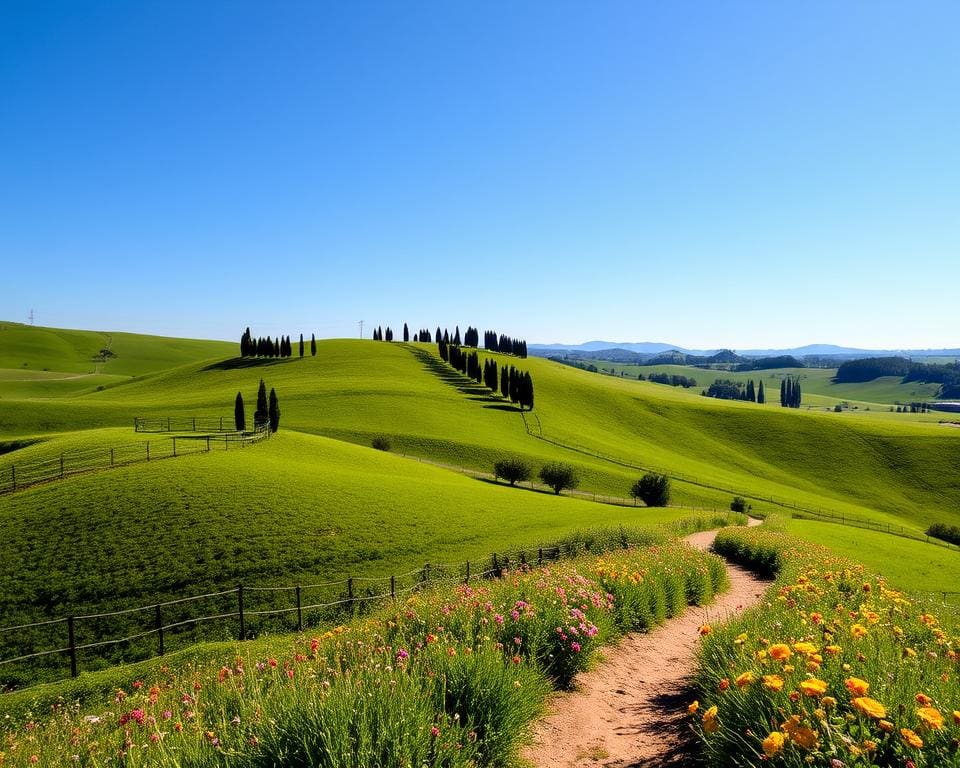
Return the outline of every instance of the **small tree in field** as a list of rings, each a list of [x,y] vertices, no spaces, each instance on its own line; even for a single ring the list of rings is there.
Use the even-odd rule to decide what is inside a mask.
[[[371,444],[374,449],[385,451],[390,451],[391,447],[391,442],[388,436],[382,435],[377,435],[372,440]]]
[[[518,482],[526,481],[530,479],[532,472],[531,467],[524,460],[517,458],[504,458],[495,462],[494,467],[494,473],[496,479],[502,478],[508,481],[512,487]]]
[[[316,356],[317,349],[316,344],[315,336],[313,333],[311,336],[311,356]]]
[[[254,424],[256,428],[262,427],[268,420],[268,408],[266,387],[262,378],[258,386],[257,405],[254,417]]]
[[[647,507],[662,507],[668,505],[670,497],[670,482],[667,476],[655,473],[647,473],[633,484],[630,490],[631,495],[636,499],[642,500]]]
[[[539,477],[543,482],[554,490],[555,494],[559,494],[562,490],[575,488],[579,482],[576,472],[573,466],[563,463],[555,462],[546,465],[539,471]]]
[[[280,417],[280,412],[277,395],[276,394],[275,389],[271,388],[269,396],[269,409],[268,413],[271,432],[276,432],[278,429]]]
[[[730,510],[737,513],[745,513],[750,509],[750,505],[747,503],[746,499],[740,496],[735,496],[730,504]]]
[[[238,391],[235,401],[235,427],[237,432],[243,432],[246,427],[244,402],[243,401],[242,394]]]

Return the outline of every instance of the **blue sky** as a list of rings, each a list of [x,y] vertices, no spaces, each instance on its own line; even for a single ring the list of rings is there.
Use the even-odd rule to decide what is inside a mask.
[[[8,0],[0,6],[0,318],[23,321],[32,307],[42,325],[233,339],[249,324],[257,334],[316,332],[320,337],[357,335],[357,324],[477,325],[540,341],[657,340],[693,347],[784,347],[817,341],[872,347],[959,346],[956,288],[960,279],[960,5],[953,2],[656,3],[54,2]]]

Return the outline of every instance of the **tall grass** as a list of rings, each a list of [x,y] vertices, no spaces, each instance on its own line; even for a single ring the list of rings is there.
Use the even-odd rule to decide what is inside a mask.
[[[705,602],[726,585],[721,559],[677,543],[588,555],[545,567],[510,571],[502,579],[417,593],[380,614],[343,625],[317,636],[298,635],[238,646],[238,654],[216,661],[162,670],[155,678],[135,682],[96,704],[58,706],[52,717],[28,715],[0,721],[4,765],[100,765],[265,766],[502,766],[512,764],[550,688],[568,686],[599,646],[627,630],[648,628],[693,602]]]

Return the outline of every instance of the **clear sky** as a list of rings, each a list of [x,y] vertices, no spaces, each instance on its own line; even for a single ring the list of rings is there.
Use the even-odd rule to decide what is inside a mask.
[[[32,307],[40,325],[234,339],[250,324],[255,334],[314,332],[320,337],[357,335],[357,323],[492,328],[536,342],[664,341],[690,347],[784,347],[819,341],[874,348],[958,346],[960,310],[960,3],[954,2],[465,2],[320,2],[5,0],[0,6],[0,319],[24,321]]]

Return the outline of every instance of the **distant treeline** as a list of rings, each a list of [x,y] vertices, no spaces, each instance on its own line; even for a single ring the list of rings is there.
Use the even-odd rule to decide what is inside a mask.
[[[240,347],[242,357],[292,357],[293,351],[290,336],[282,336],[272,340],[270,336],[253,339],[249,326],[241,336]],[[304,357],[305,349],[304,334],[300,334],[298,349],[300,358]],[[312,357],[316,355],[316,342],[315,337],[312,333],[310,345]]]
[[[803,362],[792,356],[788,355],[750,359],[737,365],[734,370],[739,372],[785,368],[801,368],[805,367]]]
[[[702,395],[709,397],[720,399],[737,400],[755,402],[761,404],[765,403],[765,391],[762,379],[757,389],[753,380],[749,380],[746,385],[742,382],[725,379],[718,379],[706,390],[702,391]]]
[[[672,375],[664,373],[652,373],[648,375],[647,380],[651,382],[679,387],[689,388],[698,386],[695,379],[681,375]],[[637,378],[643,381],[643,374],[639,373]]]
[[[479,348],[479,331],[474,327],[468,326],[462,338],[458,324],[452,337],[446,328],[442,333],[438,325],[432,339],[429,330],[422,329],[415,334],[415,341],[428,343],[432,340],[437,344],[443,343],[452,346],[474,348]],[[512,338],[504,334],[499,334],[495,331],[484,331],[484,348],[489,351],[513,355],[523,358],[527,357],[527,340]],[[393,342],[394,334],[390,327],[379,326],[373,330],[373,340]],[[408,325],[404,322],[403,333],[403,341],[410,342],[410,333],[408,329]]]
[[[496,361],[490,358],[485,358],[481,366],[478,351],[465,351],[461,346],[446,342],[441,338],[438,347],[440,358],[463,374],[488,388],[495,394],[499,391],[502,395],[523,408],[534,409],[534,391],[532,379],[529,372],[520,371],[512,366],[499,367]]]
[[[951,398],[960,397],[960,362],[949,364],[939,364],[914,362],[902,357],[879,357],[847,361],[840,365],[833,380],[837,383],[858,383],[867,382],[883,376],[900,376],[903,382],[937,383],[941,385],[937,394],[937,398]]]

